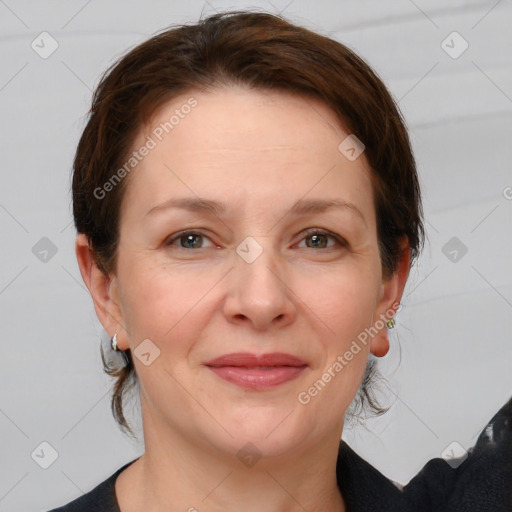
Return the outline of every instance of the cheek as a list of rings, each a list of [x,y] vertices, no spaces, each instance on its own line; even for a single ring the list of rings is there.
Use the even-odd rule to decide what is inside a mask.
[[[314,314],[308,314],[309,319],[317,324],[311,328],[316,333],[319,366],[314,369],[314,379],[320,379],[319,388],[325,384],[327,389],[321,392],[324,398],[345,407],[351,401],[359,386],[366,367],[369,350],[369,340],[366,333],[372,322],[379,291],[379,271],[367,266],[363,269],[353,266],[315,278],[315,287],[307,288],[308,278],[303,281],[304,290],[308,289],[307,302]]]
[[[370,266],[346,265],[333,270],[318,272],[314,275],[301,275],[299,297],[304,297],[304,301],[311,309],[316,314],[311,317],[322,321],[329,335],[338,343],[342,343],[360,332],[370,325],[377,301],[380,285],[378,272]]]
[[[150,258],[136,257],[129,262],[127,258],[123,266],[119,265],[120,278],[127,285],[123,289],[123,316],[130,333],[132,344],[136,346],[142,339],[150,338],[158,345],[165,343],[173,347],[173,351],[187,350],[186,343],[181,341],[188,338],[186,331],[194,331],[195,325],[194,315],[204,310],[206,296],[219,280],[216,272],[192,271],[189,266],[185,268],[167,265],[158,258],[156,262]],[[179,344],[170,342],[176,339],[181,339]]]

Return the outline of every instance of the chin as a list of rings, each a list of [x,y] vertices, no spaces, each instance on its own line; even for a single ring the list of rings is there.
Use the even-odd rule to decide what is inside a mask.
[[[226,424],[226,428],[234,437],[223,436],[223,442],[227,443],[226,450],[236,454],[245,447],[246,450],[260,452],[260,456],[278,456],[283,455],[291,451],[296,452],[298,446],[303,445],[308,436],[303,421],[297,422],[297,413],[282,407],[277,409],[278,414],[274,411],[266,415],[262,413],[258,414],[253,408],[252,414],[248,413]]]

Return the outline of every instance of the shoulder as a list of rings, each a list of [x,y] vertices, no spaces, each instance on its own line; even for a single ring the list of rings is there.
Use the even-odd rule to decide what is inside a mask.
[[[352,512],[366,511],[395,512],[402,510],[402,494],[397,485],[395,484],[362,458],[343,441],[341,441],[339,447],[336,472],[338,484],[348,510]]]
[[[430,512],[510,512],[512,508],[512,399],[510,399],[490,421],[480,435],[475,446],[469,450],[466,457],[448,461],[442,458],[431,459],[416,476],[406,485],[400,488],[357,454],[344,442],[340,441],[337,463],[337,475],[338,485],[350,512],[383,511],[396,512],[401,511]]]
[[[68,503],[60,507],[53,509],[47,512],[120,512],[119,506],[115,494],[115,482],[120,473],[137,459],[136,459],[124,465],[117,470],[105,480],[88,492]]]
[[[509,512],[512,508],[512,399],[510,399],[490,421],[480,435],[475,446],[468,451],[467,456],[448,462],[441,458],[432,459],[423,468],[403,489],[404,499],[411,510],[421,511],[466,512]]]

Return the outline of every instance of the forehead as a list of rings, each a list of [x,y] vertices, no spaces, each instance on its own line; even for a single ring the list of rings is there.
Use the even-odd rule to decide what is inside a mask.
[[[150,135],[152,131],[163,131],[162,137],[168,139],[167,135],[172,135],[176,143],[181,145],[183,150],[192,150],[195,142],[203,144],[202,150],[213,150],[220,146],[244,150],[271,150],[288,143],[289,149],[314,151],[325,145],[334,144],[337,148],[340,137],[345,137],[349,134],[342,126],[335,113],[325,104],[316,99],[283,91],[269,91],[233,86],[226,86],[206,91],[191,91],[171,100],[156,110],[142,131],[142,135]],[[196,141],[190,139],[190,130],[194,130]]]
[[[317,100],[283,92],[252,90],[233,87],[227,87],[210,91],[191,91],[173,99],[158,109],[140,131],[134,144],[134,151],[151,141],[152,149],[140,161],[131,175],[127,195],[137,192],[137,205],[147,210],[170,197],[197,195],[203,197],[215,195],[224,201],[257,203],[268,209],[276,198],[291,202],[309,193],[332,199],[342,196],[344,200],[361,203],[362,207],[371,208],[373,203],[370,173],[364,154],[352,161],[339,150],[340,146],[350,134],[341,124],[336,115],[328,106]]]

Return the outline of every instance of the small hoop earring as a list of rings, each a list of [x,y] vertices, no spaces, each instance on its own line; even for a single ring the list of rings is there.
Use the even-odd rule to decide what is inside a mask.
[[[117,334],[116,332],[111,340],[111,344],[113,352],[114,351],[119,351],[119,348],[117,346]]]
[[[396,323],[394,318],[392,318],[387,322],[386,326],[387,324],[388,329],[393,329],[395,327]]]

